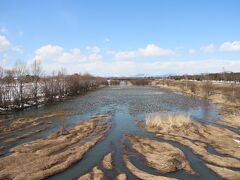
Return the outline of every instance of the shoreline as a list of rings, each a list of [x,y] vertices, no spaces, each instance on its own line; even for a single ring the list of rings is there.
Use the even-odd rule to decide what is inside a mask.
[[[36,109],[43,106],[50,105],[54,105],[54,104],[63,102],[70,99],[83,96],[88,94],[92,92],[94,92],[103,88],[105,88],[108,86],[106,85],[102,85],[97,88],[83,93],[81,93],[77,95],[70,96],[66,96],[61,98],[59,98],[52,102],[45,102],[43,101],[36,105],[35,104],[20,108],[4,109],[3,111],[1,107],[0,110],[0,117],[2,116],[9,115],[9,114],[23,111],[34,108],[36,108]]]
[[[198,94],[190,92],[190,90],[183,90],[178,87],[174,86],[163,85],[161,84],[155,84],[159,82],[153,81],[151,85],[151,86],[160,88],[167,89],[173,91],[182,93],[186,95],[195,97],[197,98],[204,99],[212,103],[221,109],[219,114],[221,115],[220,119],[218,119],[218,123],[229,127],[234,128],[238,130],[240,129],[240,120],[239,122],[240,116],[240,104],[238,103],[234,103],[227,100],[226,99],[223,94],[213,94],[208,96],[210,97],[203,97],[205,96],[201,93]]]

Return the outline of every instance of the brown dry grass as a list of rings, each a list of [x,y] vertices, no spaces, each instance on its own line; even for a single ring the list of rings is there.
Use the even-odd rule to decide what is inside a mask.
[[[11,149],[12,154],[5,157],[1,158],[0,165],[0,179],[43,179],[60,172],[63,171],[81,159],[85,153],[99,141],[102,139],[110,127],[111,121],[108,116],[99,116],[85,121],[81,121],[80,123],[63,134],[59,132],[42,139],[39,139],[34,141],[21,144]]]
[[[164,130],[169,131],[172,129],[180,128],[189,126],[190,123],[191,125],[191,120],[190,116],[186,114],[176,113],[155,113],[147,115],[146,120],[146,126],[151,128],[155,128],[166,129]]]
[[[158,180],[175,180],[175,178],[171,178],[162,176],[153,175],[143,171],[135,167],[130,161],[127,155],[123,155],[123,160],[126,166],[132,174],[141,179],[145,179]]]

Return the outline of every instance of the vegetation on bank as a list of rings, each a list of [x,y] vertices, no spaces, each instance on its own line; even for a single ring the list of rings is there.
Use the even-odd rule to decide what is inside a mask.
[[[190,116],[186,114],[176,113],[154,113],[152,114],[148,114],[146,117],[146,124],[148,127],[161,128],[166,128],[166,130],[171,130],[169,129],[175,128],[188,127],[191,122],[191,120]]]
[[[162,139],[168,140],[175,141],[186,146],[192,150],[194,154],[198,155],[209,168],[224,179],[235,179],[235,177],[239,177],[239,171],[236,169],[240,168],[239,163],[240,165],[239,155],[240,157],[239,148],[239,143],[238,139],[240,138],[239,134],[222,127],[215,126],[210,124],[203,124],[197,121],[193,121],[186,116],[186,121],[181,119],[185,116],[177,115],[179,116],[169,114],[169,117],[158,113],[147,117],[145,122],[140,121],[136,121],[137,126],[144,129],[147,131],[154,133],[158,137]],[[207,148],[212,147],[216,153],[209,152]],[[170,118],[171,122],[163,122],[165,121],[169,121]],[[180,118],[181,123],[177,122]],[[153,124],[149,122],[151,121],[155,122]],[[159,123],[156,122],[159,121]]]
[[[173,88],[174,89],[194,95],[207,98],[214,98],[225,102],[238,103],[240,102],[240,84],[239,84],[235,82],[227,83],[215,83],[209,80],[201,81],[182,80],[164,79],[160,79],[162,80],[158,80],[152,81],[153,86],[154,85],[161,85]]]
[[[65,170],[82,159],[85,153],[87,153],[95,144],[104,139],[107,133],[111,127],[111,116],[103,114],[101,115],[94,116],[87,120],[82,121],[71,128],[67,129],[63,132],[61,130],[48,136],[44,138],[38,139],[33,141],[20,144],[10,149],[10,153],[5,156],[1,158],[0,165],[0,179],[46,179],[46,178],[61,172]]]
[[[192,80],[202,81],[207,80],[220,81],[227,82],[225,81],[232,82],[240,82],[240,72],[224,72],[226,71],[219,73],[197,74],[198,75],[171,75],[167,77],[168,79],[181,80],[187,80],[185,79]]]
[[[105,78],[95,77],[91,75],[87,74],[82,75],[76,73],[71,75],[67,75],[66,69],[62,69],[58,71],[53,71],[51,75],[46,75],[44,72],[40,61],[35,60],[28,68],[25,63],[18,63],[11,69],[5,69],[2,67],[0,67],[0,111],[6,110],[21,109],[31,106],[36,106],[40,104],[47,103],[51,103],[55,101],[62,100],[64,97],[69,96],[79,95],[98,88],[103,85],[107,85],[107,81]]]
[[[140,86],[150,85],[151,81],[150,79],[144,78],[134,78],[128,77],[130,78],[121,78],[111,79],[110,77],[110,85],[121,85],[119,84],[123,81],[130,82],[132,86],[133,85]]]

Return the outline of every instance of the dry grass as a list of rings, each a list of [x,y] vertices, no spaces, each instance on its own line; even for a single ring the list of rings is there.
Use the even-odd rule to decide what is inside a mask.
[[[173,129],[186,127],[190,125],[191,123],[191,119],[189,115],[181,113],[168,113],[162,112],[164,113],[155,113],[147,115],[146,120],[146,126],[150,128],[158,128],[168,130],[166,131]]]

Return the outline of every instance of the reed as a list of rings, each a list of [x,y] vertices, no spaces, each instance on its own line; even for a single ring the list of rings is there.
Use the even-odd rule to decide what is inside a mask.
[[[189,127],[188,126],[191,124],[191,119],[189,115],[188,114],[178,113],[168,113],[165,112],[161,113],[155,113],[147,115],[145,122],[146,122],[146,126],[150,128],[156,128],[163,129],[169,131],[169,130],[179,128],[177,129]]]

